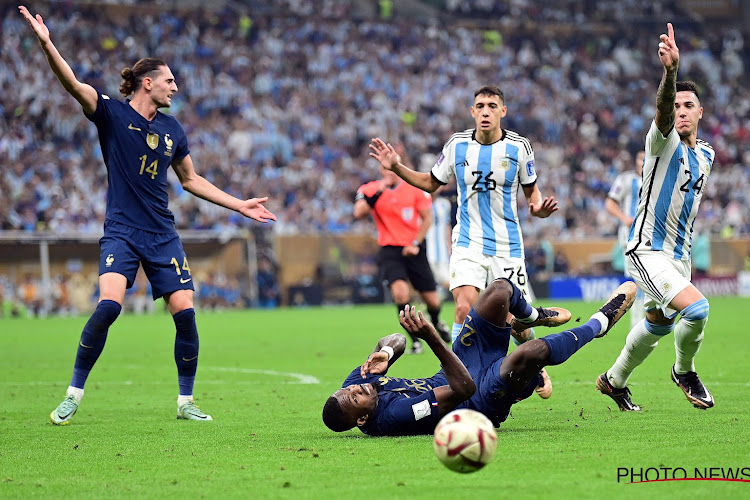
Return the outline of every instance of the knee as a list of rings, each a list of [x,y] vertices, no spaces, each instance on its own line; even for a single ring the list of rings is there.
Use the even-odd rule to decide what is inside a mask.
[[[547,360],[549,353],[549,347],[542,339],[534,339],[524,343],[514,351],[513,362],[511,368],[515,371],[528,371],[535,372],[540,370]]]
[[[472,305],[466,301],[460,301],[455,303],[455,317],[456,323],[463,323],[463,322],[471,309]]]
[[[488,300],[495,304],[504,304],[511,300],[513,293],[513,287],[509,281],[503,278],[494,280],[485,290],[482,295]]]
[[[704,298],[693,303],[681,311],[681,317],[688,321],[695,321],[695,322],[707,320],[709,313],[709,302]]]

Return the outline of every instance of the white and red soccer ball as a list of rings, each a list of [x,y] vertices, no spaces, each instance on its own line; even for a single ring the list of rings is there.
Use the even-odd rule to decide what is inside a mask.
[[[433,443],[434,449],[438,459],[448,468],[454,471],[462,473],[475,472],[490,462],[496,453],[497,443],[497,433],[491,421],[484,415],[476,411],[468,409],[458,409],[445,415],[435,428]]]

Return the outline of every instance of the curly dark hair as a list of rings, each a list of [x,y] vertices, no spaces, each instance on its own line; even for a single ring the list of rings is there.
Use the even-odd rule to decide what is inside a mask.
[[[353,428],[352,424],[346,420],[343,410],[338,400],[334,396],[330,396],[327,400],[323,408],[322,417],[324,424],[333,431],[338,432],[342,432]]]
[[[123,80],[119,88],[122,95],[126,97],[138,90],[142,85],[144,77],[152,77],[156,72],[160,71],[160,68],[166,66],[165,62],[159,59],[153,58],[143,58],[136,62],[132,69],[128,67],[124,68],[121,72],[121,76]]]

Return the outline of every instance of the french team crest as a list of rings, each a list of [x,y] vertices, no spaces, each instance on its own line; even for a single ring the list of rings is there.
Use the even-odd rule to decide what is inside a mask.
[[[159,138],[158,134],[147,134],[146,141],[148,146],[153,150],[155,150],[158,146],[159,142]]]

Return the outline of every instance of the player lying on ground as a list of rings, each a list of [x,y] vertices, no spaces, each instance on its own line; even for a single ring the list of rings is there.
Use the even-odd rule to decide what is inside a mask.
[[[325,403],[322,414],[324,423],[333,431],[342,432],[357,426],[363,433],[374,436],[431,434],[440,418],[456,408],[469,408],[484,413],[497,427],[506,419],[513,404],[530,396],[539,383],[541,367],[561,364],[594,338],[604,336],[632,305],[636,292],[635,283],[627,282],[618,287],[607,302],[585,324],[569,330],[526,342],[507,355],[511,329],[518,331],[535,326],[555,326],[565,324],[571,316],[568,310],[553,308],[532,308],[516,285],[504,278],[493,281],[482,293],[470,311],[451,350],[442,342],[435,329],[414,307],[407,307],[400,313],[400,322],[407,332],[424,340],[440,361],[442,369],[429,378],[404,379],[386,376],[387,370],[405,351],[405,336],[395,333],[381,339],[364,364],[351,372],[342,385]],[[505,323],[509,312],[515,316],[512,326]]]

